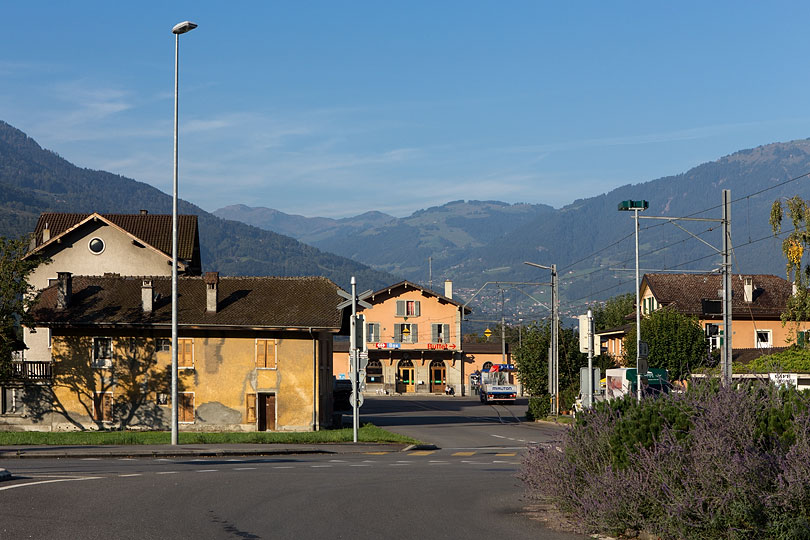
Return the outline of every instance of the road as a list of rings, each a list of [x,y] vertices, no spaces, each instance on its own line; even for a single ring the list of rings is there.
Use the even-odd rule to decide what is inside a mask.
[[[459,398],[391,398],[367,399],[363,417],[392,429],[437,443],[441,449],[400,452],[286,456],[254,458],[154,459],[33,459],[0,461],[0,466],[13,471],[15,478],[0,484],[0,538],[162,538],[319,538],[376,539],[447,538],[566,539],[583,537],[549,531],[525,515],[520,482],[515,478],[526,441],[550,438],[547,428],[519,424],[513,417],[499,421],[496,409]]]

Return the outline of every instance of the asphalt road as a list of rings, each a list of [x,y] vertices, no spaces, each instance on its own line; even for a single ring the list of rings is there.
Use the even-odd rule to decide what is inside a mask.
[[[286,456],[260,458],[142,459],[45,459],[1,460],[0,465],[13,471],[14,478],[0,484],[0,538],[134,538],[143,539],[186,538],[312,538],[391,539],[434,538],[565,539],[582,537],[551,532],[526,516],[521,483],[515,478],[526,443],[519,442],[550,437],[546,430],[498,418],[498,412],[480,404],[475,415],[463,398],[417,399],[368,399],[363,418],[438,443],[441,449],[403,452]]]

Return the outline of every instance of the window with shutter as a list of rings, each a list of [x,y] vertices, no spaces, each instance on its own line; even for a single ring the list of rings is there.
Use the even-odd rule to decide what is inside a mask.
[[[194,367],[193,350],[193,338],[184,338],[182,339],[178,339],[178,367],[181,368],[191,369]]]
[[[108,337],[98,337],[93,339],[93,355],[92,364],[94,368],[107,368],[112,366],[112,339]]]
[[[276,368],[276,339],[256,339],[256,368],[267,368],[272,369]]]
[[[256,423],[256,393],[251,393],[246,395],[246,423]]]
[[[410,339],[409,343],[418,343],[418,325],[416,324],[410,324]]]
[[[194,392],[183,392],[178,394],[178,422],[183,423],[194,423],[195,418],[194,411]]]
[[[441,324],[431,324],[431,343],[441,343]]]
[[[442,342],[445,343],[450,343],[450,325],[448,324],[443,324],[442,329]]]
[[[109,392],[98,393],[100,392],[94,392],[94,398],[93,402],[94,408],[94,416],[96,421],[101,422],[111,422],[113,419],[112,411],[113,407],[113,394]]]
[[[366,334],[367,342],[369,343],[380,342],[380,323],[373,323],[369,322],[371,323],[367,323]]]
[[[397,300],[396,303],[396,311],[395,316],[398,317],[405,317],[406,315],[406,302],[403,300]]]
[[[394,341],[398,343],[404,342],[403,341],[403,337],[402,330],[403,324],[395,324],[394,327],[395,328],[394,335]]]

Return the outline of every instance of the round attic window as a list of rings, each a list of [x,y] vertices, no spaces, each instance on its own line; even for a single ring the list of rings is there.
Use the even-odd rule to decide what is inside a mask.
[[[104,251],[105,247],[105,242],[100,238],[96,237],[91,239],[88,245],[89,250],[94,254],[98,255]]]

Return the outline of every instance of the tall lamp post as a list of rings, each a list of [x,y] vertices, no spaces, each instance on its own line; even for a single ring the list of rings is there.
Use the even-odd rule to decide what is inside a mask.
[[[635,279],[636,301],[636,353],[637,397],[640,402],[641,398],[641,393],[640,346],[641,342],[640,337],[640,321],[641,317],[640,294],[639,271],[639,212],[647,209],[649,205],[648,201],[644,200],[626,200],[618,204],[618,211],[634,211],[635,235]]]
[[[184,21],[174,26],[172,32],[175,36],[175,71],[174,106],[174,164],[173,187],[172,228],[172,297],[171,301],[172,311],[171,332],[172,336],[171,397],[172,401],[171,420],[171,445],[178,445],[178,308],[177,304],[178,298],[178,278],[177,274],[178,258],[178,127],[179,63],[179,36],[196,28],[198,24],[188,21]]]
[[[560,407],[559,400],[559,345],[558,341],[559,325],[559,301],[558,280],[556,264],[546,266],[531,262],[524,262],[524,264],[538,268],[551,270],[551,289],[552,319],[550,341],[550,363],[551,367],[549,375],[549,393],[553,396],[554,404],[554,412],[555,416],[559,416]]]

